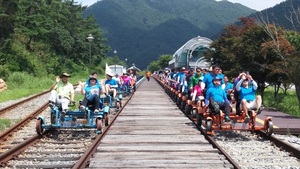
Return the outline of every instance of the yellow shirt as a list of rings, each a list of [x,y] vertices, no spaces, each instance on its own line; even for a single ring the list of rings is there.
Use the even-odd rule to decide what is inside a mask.
[[[64,82],[59,81],[55,87],[56,90],[58,94],[69,99],[70,99],[70,95],[73,94],[74,94],[74,88],[72,84],[68,82],[67,83],[67,84],[62,83]]]

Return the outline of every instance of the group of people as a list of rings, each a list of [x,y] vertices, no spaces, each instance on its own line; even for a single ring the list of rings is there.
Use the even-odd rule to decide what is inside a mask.
[[[221,68],[217,65],[213,65],[210,69],[206,69],[196,68],[196,72],[193,70],[186,70],[184,66],[179,70],[172,69],[171,72],[167,70],[159,75],[164,81],[166,83],[174,88],[180,92],[185,94],[194,101],[204,100],[205,105],[218,114],[222,110],[224,110],[225,116],[225,122],[230,122],[230,113],[233,101],[236,105],[237,114],[241,114],[241,112],[248,112],[248,110],[256,109],[259,113],[262,109],[262,99],[260,95],[256,95],[256,91],[258,86],[256,82],[248,72],[242,72],[235,78],[233,83],[230,82],[228,77],[222,73]]]
[[[112,96],[110,97],[116,98],[118,89],[123,87],[125,85],[134,85],[133,89],[135,92],[135,88],[136,76],[131,69],[128,73],[124,73],[121,77],[117,74],[110,73],[106,73],[106,79],[102,85],[101,81],[97,79],[97,72],[93,72],[85,82],[79,82],[81,93],[84,97],[81,103],[80,109],[84,111],[87,105],[93,105],[95,113],[99,112],[100,106],[100,94],[102,93],[107,96]],[[69,74],[64,72],[59,76],[57,76],[54,83],[50,88],[51,92],[50,91],[49,105],[52,109],[56,105],[61,105],[62,112],[61,113],[61,121],[63,121],[65,113],[69,110],[70,103],[75,103],[74,98],[75,96],[74,91],[74,87],[68,80],[69,77],[72,77]]]
[[[246,112],[249,110],[254,109],[261,111],[262,99],[260,95],[256,95],[256,91],[258,87],[257,83],[248,72],[242,72],[234,79],[234,83],[230,82],[228,77],[222,73],[221,69],[217,64],[208,69],[196,68],[196,72],[193,70],[186,70],[184,66],[179,70],[172,69],[171,71],[167,70],[163,73],[162,71],[159,75],[166,83],[172,86],[177,90],[185,94],[194,101],[204,100],[205,105],[217,113],[224,109],[225,117],[225,122],[229,122],[230,118],[229,116],[233,100],[236,104],[237,113]],[[110,95],[116,99],[118,88],[122,88],[125,86],[131,86],[135,92],[135,83],[137,79],[132,70],[130,70],[129,73],[125,73],[121,76],[109,73],[106,74],[106,79],[103,86],[97,78],[97,72],[92,73],[85,83],[79,82],[81,88],[81,92],[84,96],[82,103],[81,109],[85,109],[86,105],[94,105],[95,109],[95,112],[99,112],[100,104],[99,97],[101,92],[106,95]],[[62,115],[68,111],[68,105],[72,102],[74,102],[74,87],[67,79],[71,76],[66,73],[62,73],[61,76],[56,77],[55,82],[50,88],[51,91],[49,101],[50,107],[56,104],[61,105],[62,111]],[[151,73],[147,71],[146,75],[148,82],[150,79]]]

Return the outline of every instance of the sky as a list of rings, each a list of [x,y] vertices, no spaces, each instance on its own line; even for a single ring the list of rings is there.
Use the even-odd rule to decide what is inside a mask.
[[[226,0],[235,3],[239,3],[252,9],[259,11],[263,10],[267,8],[275,6],[275,5],[287,0]],[[84,6],[89,6],[100,0],[75,0],[75,2],[77,1],[78,3],[83,5]],[[218,1],[223,1],[221,0],[215,0]]]
[[[234,3],[239,3],[252,9],[259,11],[272,7],[282,2],[286,1],[287,0],[227,0]],[[215,0],[218,1],[222,1],[220,0]]]

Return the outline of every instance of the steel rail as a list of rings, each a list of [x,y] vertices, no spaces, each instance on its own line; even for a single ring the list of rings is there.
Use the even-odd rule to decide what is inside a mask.
[[[0,109],[0,115],[9,110],[19,106],[20,105],[31,100],[40,96],[49,92],[51,91],[49,90],[42,92],[27,98],[14,104]]]
[[[276,136],[270,135],[272,136],[267,136],[265,132],[261,131],[255,131],[256,133],[257,134],[264,138],[265,139],[269,140],[274,143],[277,147],[281,148],[281,149],[291,153],[292,155],[298,159],[300,159],[300,149],[298,149],[290,144],[281,140],[281,139],[274,137]]]
[[[206,139],[214,148],[218,149],[233,166],[236,169],[240,169],[241,167],[237,164],[235,160],[231,158],[231,156],[220,146],[219,145],[213,138],[212,136],[207,135],[207,134],[204,129],[200,126],[199,127],[196,123],[191,117],[187,116],[194,124],[198,129],[201,133]],[[154,78],[163,88],[164,86],[160,80],[156,78]],[[181,108],[180,110],[185,114]]]
[[[274,128],[273,131],[273,133],[277,134],[288,135],[292,135],[299,136],[300,134],[300,129],[298,128]]]
[[[26,148],[37,143],[41,137],[38,135],[36,135],[32,137],[21,143],[16,146],[5,152],[0,154],[0,165],[1,167],[5,167],[6,166],[8,161],[17,157],[17,155],[24,151]]]
[[[76,163],[72,168],[75,169],[82,169],[88,166],[89,165],[89,161],[90,159],[93,155],[96,152],[97,148],[101,142],[101,141],[109,130],[112,125],[120,114],[124,108],[129,102],[132,99],[133,95],[132,93],[126,102],[118,112],[111,122],[109,126],[107,126],[101,135],[97,136],[95,140],[92,144],[85,152],[82,156]],[[138,83],[136,87],[137,87],[141,84],[140,82],[145,79],[143,77],[139,83]]]
[[[46,103],[43,105],[38,109],[27,116],[19,122],[14,125],[0,134],[0,141],[4,141],[9,137],[11,136],[13,132],[17,131],[24,126],[30,122],[30,120],[34,119],[37,115],[44,111],[48,106],[48,103]]]
[[[218,149],[232,165],[233,165],[234,169],[241,169],[241,168],[237,162],[232,158],[231,157],[220,145],[216,142],[212,136],[208,135],[204,129],[200,126],[199,127],[196,123],[191,117],[187,116],[194,124],[205,138],[207,139],[210,144],[212,144],[213,147]]]

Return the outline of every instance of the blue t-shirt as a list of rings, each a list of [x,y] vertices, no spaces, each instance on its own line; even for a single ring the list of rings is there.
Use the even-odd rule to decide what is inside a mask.
[[[225,89],[226,93],[228,91],[226,90],[233,89],[233,84],[229,82],[226,84],[224,91]]]
[[[248,101],[253,101],[255,98],[255,91],[251,85],[250,87],[246,88],[245,87],[241,87],[240,91],[239,92],[240,99],[244,99]]]
[[[94,99],[94,97],[99,96],[101,90],[101,86],[99,84],[93,85],[95,86],[88,85],[84,88],[85,92],[85,96],[89,101],[90,99],[90,101]]]
[[[207,106],[209,99],[212,97],[213,98],[215,102],[219,102],[223,103],[225,102],[229,102],[227,98],[227,96],[224,89],[223,90],[221,86],[217,86],[213,85],[215,86],[208,88],[207,93],[206,91],[206,96],[205,103]]]
[[[172,79],[175,74],[174,72],[171,72],[169,75],[171,79]]]
[[[118,84],[116,80],[112,79],[107,79],[105,82],[105,84],[108,84],[112,87],[117,88],[118,86]]]
[[[184,82],[185,78],[185,73],[184,72],[180,72],[178,73],[173,77],[178,79],[176,79],[177,81],[178,82],[182,84]]]
[[[205,82],[205,87],[208,89],[212,87],[214,87],[213,80],[215,77],[218,77],[222,79],[221,84],[221,85],[225,83],[224,82],[223,76],[225,75],[221,74],[214,75],[211,73],[209,73],[205,75],[203,81],[204,84]]]
[[[239,80],[236,86],[237,91],[239,92],[239,96],[241,100],[244,99],[248,101],[253,101],[255,99],[256,95],[257,84],[254,80],[252,81],[247,82],[252,84],[251,86],[250,84],[247,88],[242,85],[243,81],[241,78],[240,82]]]

